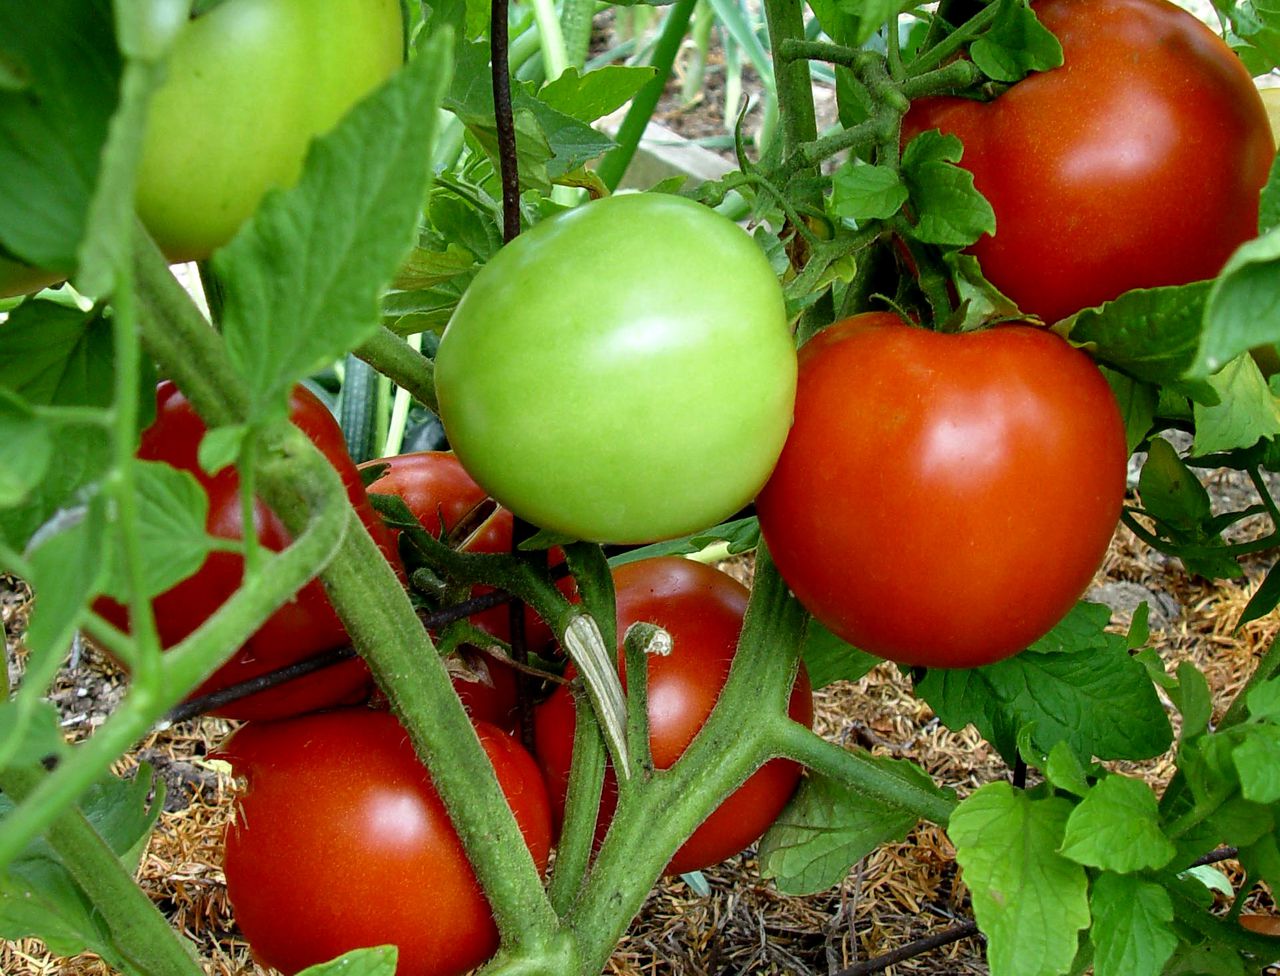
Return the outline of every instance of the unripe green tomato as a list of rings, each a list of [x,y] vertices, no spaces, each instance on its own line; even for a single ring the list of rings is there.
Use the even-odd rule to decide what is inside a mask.
[[[403,26],[399,0],[228,0],[184,26],[171,54],[166,81],[156,93],[151,106],[139,174],[136,208],[167,257],[175,261],[203,258],[230,239],[269,189],[290,186],[298,179],[311,139],[329,130],[357,102],[397,70],[403,59]]]
[[[739,226],[688,199],[659,194],[628,194],[606,198],[543,221],[504,247],[472,281],[442,337],[435,365],[440,414],[453,449],[473,478],[500,503],[533,524],[579,539],[628,543],[672,538],[714,525],[750,501],[772,471],[791,423],[797,360],[779,283],[763,253]]]

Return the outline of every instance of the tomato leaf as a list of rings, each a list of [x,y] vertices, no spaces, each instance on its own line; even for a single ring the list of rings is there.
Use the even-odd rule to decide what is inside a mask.
[[[773,879],[781,892],[794,895],[812,894],[840,883],[852,865],[884,843],[904,840],[917,821],[916,815],[874,800],[829,777],[811,774],[803,780],[798,790],[760,842],[758,856],[762,877]],[[909,762],[876,757],[872,761],[908,778],[921,787],[946,796],[920,768]]]
[[[1210,285],[1199,281],[1190,285],[1130,291],[1096,308],[1085,309],[1074,318],[1067,338],[1074,344],[1084,346],[1097,359],[1139,380],[1153,384],[1171,386],[1190,396],[1212,402],[1213,392],[1206,384],[1183,381],[1183,377],[1192,363],[1201,334],[1204,311]]]
[[[962,144],[958,138],[931,130],[920,134],[908,144],[902,158],[902,175],[916,214],[915,236],[923,242],[947,246],[963,247],[975,242],[982,233],[996,233],[995,212],[974,186],[972,174],[956,165],[962,157]]]
[[[1117,371],[1102,367],[1102,371],[1116,397],[1126,429],[1126,443],[1131,454],[1146,439],[1155,418],[1159,397],[1157,388],[1150,384],[1137,380]]]
[[[887,166],[866,164],[854,159],[844,164],[834,173],[828,209],[833,215],[860,221],[871,219],[886,219],[894,215],[907,200],[908,192],[895,169]]]
[[[0,386],[32,406],[52,406],[106,408],[112,404],[114,361],[111,325],[97,312],[87,313],[48,301],[39,300],[22,303],[11,315],[4,327],[5,342],[0,345]],[[80,489],[92,483],[108,468],[111,456],[110,442],[100,427],[83,424],[65,424],[50,429],[52,451],[39,480],[31,484],[22,502],[0,507],[0,539],[13,548],[21,550],[35,532]],[[154,408],[153,377],[148,369],[139,380],[146,388],[142,403]],[[23,461],[26,466],[38,458]]]
[[[1094,921],[1089,935],[1095,949],[1094,970],[1097,976],[1158,976],[1180,942],[1173,930],[1173,906],[1168,892],[1160,885],[1134,877],[1104,872],[1094,880],[1090,896],[1091,913]]]
[[[24,501],[33,489],[39,485],[50,465],[53,453],[52,432],[47,424],[37,416],[29,405],[0,386],[0,508],[11,507]]]
[[[1212,285],[1207,298],[1203,332],[1195,358],[1187,372],[1190,377],[1203,378],[1220,369],[1241,353],[1255,346],[1280,341],[1280,228],[1239,247]]]
[[[897,17],[904,5],[898,0],[869,0],[865,3],[854,0],[811,0],[809,5],[823,30],[835,43],[860,48],[888,22],[896,25]]]
[[[985,785],[956,807],[947,828],[972,896],[975,917],[988,940],[987,957],[993,976],[1055,976],[1068,970],[1077,952],[1077,932],[1090,924],[1086,871],[1057,852],[1072,805],[1062,798],[1033,799],[1002,782]]]
[[[879,664],[882,659],[857,649],[833,634],[816,619],[809,620],[801,648],[801,653],[814,689],[820,689],[838,680],[856,681]]]
[[[300,972],[297,976],[395,976],[398,953],[397,947],[393,945],[382,946],[353,950],[327,962],[308,967]]]
[[[1258,366],[1250,355],[1243,352],[1207,380],[1217,394],[1218,402],[1212,406],[1194,403],[1195,433],[1192,454],[1197,456],[1251,447],[1264,437],[1270,438],[1280,434],[1280,401],[1270,390]],[[1275,270],[1280,273],[1280,264]]]
[[[558,112],[584,122],[592,122],[613,112],[628,102],[635,93],[654,77],[655,69],[649,66],[634,66],[611,65],[580,74],[576,67],[570,66],[559,77],[543,86],[537,93],[537,98]]]
[[[144,572],[142,583],[147,599],[158,595],[196,572],[209,554],[211,540],[204,530],[208,508],[208,496],[192,474],[159,462],[133,461],[133,476],[135,480],[137,515],[135,541],[141,553]],[[121,547],[117,545],[113,549],[114,560],[104,586],[104,592],[121,602],[127,602],[132,589],[123,562]]]
[[[1249,801],[1264,804],[1272,804],[1280,800],[1280,728],[1270,724],[1247,727],[1243,740],[1231,753],[1240,777],[1242,795]]]
[[[972,723],[1010,763],[1017,757],[1017,734],[1022,727],[1033,723],[1031,742],[1046,754],[1059,742],[1067,742],[1078,756],[1104,759],[1149,758],[1164,752],[1172,740],[1172,728],[1144,666],[1129,655],[1125,638],[1102,630],[1108,615],[1105,610],[1080,603],[1064,621],[1028,651],[988,666],[967,670],[930,669],[916,690],[933,708],[945,725],[956,730]]]
[[[1080,864],[1122,874],[1129,874],[1146,869],[1159,869],[1168,864],[1176,854],[1176,849],[1160,828],[1156,797],[1144,782],[1119,775],[1105,777],[1092,787],[1069,816],[1060,850],[1063,855]]]
[[[113,36],[111,5],[105,0],[54,0],[41,4],[0,3],[0,57],[24,83],[0,88],[0,224],[0,245],[30,263],[69,274],[75,267],[77,251],[84,233],[90,201],[101,163],[100,154],[116,104],[121,67]]]
[[[1031,72],[1048,70],[1060,66],[1063,62],[1062,48],[1056,37],[1041,24],[1031,9],[1021,0],[1000,0],[1000,8],[990,28],[971,45],[970,52],[974,62],[988,77],[1001,82],[1017,82]]]
[[[1278,155],[1272,167],[1268,181],[1261,194],[1259,217],[1259,234],[1264,235],[1280,227],[1280,155]]]
[[[450,68],[443,36],[432,39],[407,66],[312,145],[300,182],[288,192],[269,194],[257,214],[212,261],[226,288],[223,324],[229,355],[255,395],[257,414],[281,410],[291,384],[321,363],[333,361],[375,331],[380,321],[378,297],[411,246],[432,172],[422,161],[430,158],[438,106]]]
[[[101,955],[115,967],[124,970],[129,966],[103,919],[45,841],[35,840],[0,878],[0,937],[14,939],[34,936],[40,938],[58,955],[72,956],[88,949]],[[146,839],[162,809],[163,781],[153,779],[151,768],[143,764],[131,782],[110,777],[97,783],[81,798],[80,809],[117,855],[136,865]],[[13,810],[12,800],[0,793],[0,818]]]

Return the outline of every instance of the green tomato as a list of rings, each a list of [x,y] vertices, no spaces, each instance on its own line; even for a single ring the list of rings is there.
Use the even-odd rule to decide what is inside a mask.
[[[500,503],[537,526],[585,540],[631,543],[678,537],[720,522],[751,500],[767,478],[779,455],[792,419],[797,361],[778,282],[766,258],[749,236],[731,221],[689,200],[659,193],[608,197],[544,221],[505,246],[472,281],[442,337],[435,364],[441,418],[455,453],[473,478]]]
[[[403,59],[403,24],[399,0],[228,0],[184,26],[171,55],[167,79],[152,101],[139,175],[136,207],[142,219],[171,261],[201,259],[230,239],[269,189],[290,186],[297,181],[311,139],[330,130],[353,105],[397,70]]]

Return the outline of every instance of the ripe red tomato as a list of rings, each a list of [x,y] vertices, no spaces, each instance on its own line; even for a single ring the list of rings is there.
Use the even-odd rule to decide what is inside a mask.
[[[196,697],[280,668],[348,642],[348,638],[320,583],[313,580],[264,624],[230,660],[194,691]],[[177,387],[167,380],[157,388],[157,419],[143,432],[137,456],[143,460],[162,461],[193,474],[210,499],[206,527],[210,534],[227,540],[243,537],[238,473],[231,467],[211,476],[201,469],[196,455],[206,427]],[[215,713],[231,718],[260,719],[294,714],[363,698],[372,682],[364,662],[358,657],[235,701]],[[243,558],[236,553],[212,552],[197,572],[152,601],[161,644],[168,649],[194,631],[234,593],[243,579]],[[346,452],[341,430],[324,404],[301,385],[290,394],[290,420],[316,444],[339,473],[362,521],[394,566],[399,564],[392,538],[369,503],[358,474]],[[279,552],[291,538],[277,516],[258,500],[254,515],[259,541],[265,548]],[[127,609],[104,598],[95,608],[117,626],[128,626]]]
[[[656,769],[670,768],[691,743],[711,713],[728,676],[750,593],[742,584],[719,570],[683,558],[663,557],[626,564],[615,571],[619,642],[619,667],[626,685],[621,642],[631,624],[643,621],[660,625],[674,639],[670,655],[648,658],[648,711],[651,749]],[[703,868],[729,858],[758,839],[790,799],[802,772],[798,765],[788,760],[774,759],[764,765],[720,805],[675,854],[664,873],[679,874]],[[557,822],[563,817],[576,723],[572,694],[562,685],[535,712],[535,750],[546,778]],[[813,725],[812,687],[802,666],[792,691],[788,712],[795,721]],[[616,806],[617,788],[614,772],[607,770],[596,839],[602,838]]]
[[[1082,594],[1102,559],[1119,517],[1126,477],[1127,448],[1122,420],[1108,384],[1087,356],[1047,329],[1018,325],[952,335],[915,328],[889,313],[866,313],[830,326],[801,348],[796,419],[779,464],[756,502],[761,529],[779,570],[803,605],[834,633],[867,652],[910,665],[970,668],[1015,654],[1050,630]]]
[[[1165,0],[1037,0],[1033,11],[1063,44],[1064,66],[1021,80],[989,104],[944,97],[917,100],[904,120],[904,140],[933,127],[960,137],[965,146],[962,162],[996,213],[996,236],[983,236],[972,248],[987,278],[1027,311],[1051,322],[1135,288],[1180,284],[1216,276],[1235,247],[1256,236],[1260,190],[1266,181],[1275,149],[1265,110],[1246,69],[1224,42],[1194,17]]]
[[[418,452],[371,461],[360,467],[387,466],[387,472],[368,486],[369,492],[396,495],[402,498],[411,512],[429,533],[437,536],[450,531],[489,496],[470,476],[453,453],[445,452]],[[511,511],[498,507],[474,530],[462,547],[464,551],[482,553],[504,553],[512,551],[513,517]],[[474,625],[503,641],[511,640],[507,606],[500,606],[474,615],[470,620]],[[545,649],[554,640],[550,628],[531,610],[525,609],[525,638],[529,648],[536,651]],[[553,565],[563,562],[563,552],[553,548],[550,558]],[[572,580],[566,579],[560,587],[567,596],[572,592]],[[478,585],[473,591],[474,597],[490,592],[492,588]]]
[[[226,836],[225,875],[236,919],[259,961],[289,974],[359,947],[395,944],[399,949],[398,976],[456,976],[482,963],[498,949],[498,935],[489,907],[444,806],[398,721],[391,714],[356,708],[244,726],[231,737],[221,751],[247,783]],[[477,731],[539,870],[546,868],[551,840],[551,817],[547,794],[534,761],[515,740],[491,725],[476,723]]]

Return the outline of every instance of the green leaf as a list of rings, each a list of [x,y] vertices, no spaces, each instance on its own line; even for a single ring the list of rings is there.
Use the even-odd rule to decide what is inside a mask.
[[[1177,685],[1167,691],[1182,716],[1181,739],[1186,740],[1205,733],[1212,718],[1213,708],[1212,694],[1204,674],[1190,661],[1183,661],[1178,666]]]
[[[1194,409],[1196,429],[1191,453],[1198,456],[1254,446],[1261,438],[1280,435],[1280,401],[1273,395],[1253,358],[1246,352],[1236,357],[1207,381],[1218,394],[1219,403],[1210,407],[1196,402]],[[1274,271],[1280,277],[1280,264]]]
[[[829,210],[835,216],[861,221],[872,219],[886,219],[896,214],[908,198],[908,192],[897,171],[888,166],[866,164],[856,160],[851,160],[838,169],[834,175]]]
[[[0,88],[0,226],[0,245],[26,262],[67,274],[74,270],[110,121],[116,107],[121,67],[114,40],[111,6],[106,0],[51,0],[35,4],[6,2],[0,5],[0,59],[27,82],[22,88]]]
[[[37,597],[26,639],[31,655],[23,688],[44,690],[52,680],[73,639],[82,609],[100,590],[107,548],[103,499],[98,498],[69,514],[59,531],[44,536],[28,556],[33,571],[29,581]]]
[[[762,876],[774,879],[780,891],[792,895],[811,894],[834,886],[848,874],[849,867],[884,843],[903,840],[918,820],[913,813],[880,803],[831,778],[812,774],[802,781],[800,788],[761,841],[758,856]],[[872,762],[914,781],[919,786],[944,796],[928,775],[912,763],[875,757]]]
[[[117,947],[103,919],[43,839],[33,842],[0,878],[0,938],[39,937],[58,955],[73,956],[87,949],[97,953],[118,969],[127,970],[128,963]],[[163,783],[153,780],[150,767],[142,765],[131,782],[108,778],[92,786],[80,801],[80,809],[116,854],[135,866],[162,807]],[[0,793],[0,818],[9,814],[14,807],[11,801]]]
[[[635,66],[609,65],[580,75],[576,67],[570,66],[556,79],[543,86],[537,93],[538,99],[562,114],[588,123],[610,114],[628,102],[655,74],[655,69],[649,66]]]
[[[1090,923],[1085,870],[1057,853],[1072,805],[1062,798],[1031,799],[1026,793],[1016,793],[1008,783],[998,782],[985,785],[956,807],[947,828],[972,896],[975,918],[988,940],[987,956],[992,976],[1056,976],[1067,971],[1077,952],[1077,933]]]
[[[1177,953],[1163,971],[1164,976],[1246,976],[1247,969],[1239,953],[1221,946],[1203,947],[1183,946]]]
[[[916,690],[933,708],[945,725],[956,730],[972,723],[1011,763],[1017,756],[1017,734],[1025,725],[1034,725],[1030,740],[1040,752],[1049,753],[1058,742],[1066,742],[1078,756],[1106,759],[1153,757],[1165,751],[1172,740],[1171,726],[1144,666],[1129,654],[1124,637],[1104,632],[1107,611],[1086,604],[1071,613],[1057,628],[1026,652],[989,666],[968,670],[931,669]]]
[[[1094,922],[1090,932],[1090,939],[1095,949],[1094,968],[1096,976],[1157,976],[1180,943],[1172,928],[1173,906],[1168,892],[1157,884],[1129,876],[1103,873],[1094,881],[1090,896],[1090,906]]]
[[[881,658],[859,650],[833,634],[815,619],[810,619],[800,651],[814,689],[819,689],[839,680],[856,681],[882,662]]]
[[[954,164],[962,158],[962,144],[958,138],[932,130],[920,134],[908,144],[902,158],[902,173],[916,216],[915,236],[921,241],[946,246],[964,247],[975,242],[982,233],[996,233],[995,212],[974,186],[972,174]]]
[[[393,945],[356,949],[330,961],[309,967],[301,971],[297,976],[395,976],[398,952],[397,947]]]
[[[51,463],[54,448],[51,430],[47,424],[37,416],[29,405],[0,386],[0,508],[12,507],[24,501],[41,482]]]
[[[904,5],[897,0],[815,0],[809,4],[824,32],[836,43],[853,47],[861,47],[887,23],[895,22]]]
[[[1072,323],[1068,339],[1074,344],[1084,346],[1098,360],[1144,382],[1159,386],[1174,386],[1187,394],[1212,399],[1212,393],[1205,384],[1187,384],[1182,381],[1183,375],[1193,362],[1203,326],[1203,318],[1210,287],[1206,281],[1187,285],[1131,291],[1096,308],[1080,311]]]
[[[133,469],[136,491],[137,516],[135,538],[142,556],[144,596],[150,600],[196,572],[210,553],[210,539],[205,530],[208,507],[208,496],[192,474],[161,463],[134,460]],[[115,557],[103,591],[120,602],[128,602],[131,592],[130,580],[123,562],[122,547],[118,545],[112,550]]]
[[[1272,611],[1280,602],[1280,560],[1276,561],[1270,568],[1244,608],[1236,625],[1237,631],[1252,620],[1259,619]]]
[[[1068,818],[1061,853],[1080,864],[1123,874],[1164,867],[1173,859],[1177,850],[1160,829],[1156,797],[1144,782],[1114,774],[1105,778],[1092,787]]]
[[[287,192],[269,194],[260,210],[213,259],[214,269],[227,285],[223,323],[228,352],[256,398],[256,415],[283,411],[287,392],[296,380],[340,356],[373,333],[380,323],[378,297],[412,244],[431,175],[429,165],[438,107],[450,68],[443,34],[432,39],[402,71],[348,114],[333,131],[313,143],[299,184]]]
[[[1231,752],[1240,780],[1241,794],[1249,801],[1264,804],[1273,804],[1280,800],[1280,727],[1272,725],[1251,725],[1244,726],[1243,739]]]
[[[1183,529],[1192,529],[1211,517],[1211,503],[1207,491],[1168,441],[1162,438],[1154,438],[1150,442],[1148,456],[1139,475],[1139,490],[1145,510],[1154,517],[1171,526]]]
[[[1111,387],[1125,424],[1127,448],[1131,454],[1146,438],[1152,427],[1158,403],[1158,392],[1156,387],[1149,383],[1134,379],[1127,375],[1105,367],[1100,368]]]
[[[1280,227],[1280,155],[1278,155],[1272,166],[1268,181],[1261,195],[1259,219],[1259,235],[1264,235]]]
[[[1087,793],[1090,788],[1085,767],[1066,742],[1060,741],[1053,746],[1049,753],[1043,770],[1046,777],[1055,787],[1081,797]]]
[[[67,756],[70,748],[64,739],[60,725],[61,716],[54,705],[46,699],[38,699],[28,704],[9,699],[0,702],[0,764],[7,768],[49,766],[58,763]]]
[[[975,64],[992,79],[1005,82],[1017,82],[1031,72],[1050,70],[1063,64],[1062,48],[1056,37],[1041,24],[1029,7],[1021,0],[1000,0],[1000,8],[989,29],[971,45],[970,52]]]
[[[1255,346],[1280,341],[1280,229],[1274,229],[1265,235],[1238,248],[1212,285],[1208,297],[1203,332],[1195,359],[1188,372],[1192,377],[1203,378],[1217,371],[1237,356]]]

